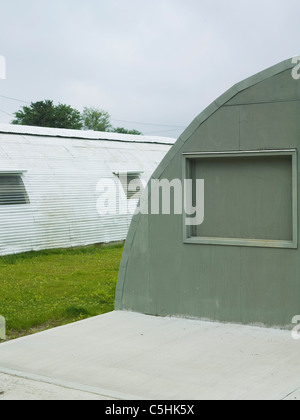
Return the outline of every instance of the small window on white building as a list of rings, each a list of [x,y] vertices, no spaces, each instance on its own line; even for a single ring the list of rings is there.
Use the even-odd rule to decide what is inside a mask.
[[[17,205],[22,205],[29,204],[30,201],[23,182],[21,173],[0,173],[0,206]]]
[[[121,172],[117,173],[114,173],[119,179],[124,191],[126,196],[128,200],[133,200],[138,199],[138,201],[141,197],[144,187],[141,180],[141,176],[142,172]]]

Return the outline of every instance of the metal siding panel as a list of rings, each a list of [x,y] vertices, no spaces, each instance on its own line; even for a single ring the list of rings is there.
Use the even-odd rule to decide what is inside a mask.
[[[141,143],[114,141],[77,140],[70,138],[40,137],[1,133],[0,125],[0,170],[26,170],[22,177],[30,201],[30,205],[0,206],[0,255],[54,248],[61,248],[125,240],[131,221],[131,215],[114,215],[100,216],[97,211],[97,201],[100,195],[96,190],[99,180],[105,178],[114,180],[117,186],[119,181],[113,174],[114,171],[141,171],[144,184],[148,181],[152,173],[171,147],[165,144]],[[116,199],[128,203],[122,188],[119,184],[121,196],[117,195]]]

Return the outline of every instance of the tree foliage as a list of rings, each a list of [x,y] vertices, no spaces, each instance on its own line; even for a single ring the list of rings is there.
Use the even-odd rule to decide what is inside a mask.
[[[55,107],[55,112],[54,114],[57,128],[75,129],[79,130],[83,128],[82,120],[80,112],[78,110],[74,109],[71,106],[60,104],[59,105]]]
[[[45,100],[29,104],[31,106],[25,106],[15,113],[15,118],[11,124],[20,125],[43,127],[61,128],[79,130],[88,130],[106,132],[111,132],[124,134],[143,135],[140,131],[134,130],[130,130],[120,127],[114,128],[111,123],[111,117],[109,113],[101,109],[93,107],[85,107],[82,114],[77,110],[68,105],[62,104],[54,105],[52,100]]]
[[[92,107],[85,107],[82,114],[83,129],[87,130],[100,131],[104,132],[112,130],[112,126],[110,122],[110,118],[111,118],[108,112]]]
[[[124,128],[121,127],[117,127],[112,130],[112,132],[117,133],[124,134],[141,135],[143,134],[141,132],[134,129],[132,130],[128,130]]]
[[[83,126],[80,112],[70,106],[62,104],[55,106],[51,100],[46,100],[33,103],[29,106],[25,106],[15,113],[15,118],[12,122],[12,124],[33,126],[58,128],[75,129],[82,129]]]

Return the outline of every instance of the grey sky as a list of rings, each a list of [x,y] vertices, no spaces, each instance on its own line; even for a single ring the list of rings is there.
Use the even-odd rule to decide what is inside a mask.
[[[21,99],[28,102],[47,99],[72,105],[81,111],[84,106],[94,106],[105,109],[112,115],[113,125],[140,129],[144,134],[162,135],[177,137],[194,118],[215,99],[234,84],[263,69],[300,53],[299,41],[300,37],[300,0],[83,0],[1,0],[0,55],[5,57],[7,65],[7,80],[0,80],[0,95]],[[9,123],[12,119],[11,115],[24,104],[0,97],[0,122]],[[172,126],[168,127],[140,125],[136,122]],[[134,121],[133,125],[114,120]]]

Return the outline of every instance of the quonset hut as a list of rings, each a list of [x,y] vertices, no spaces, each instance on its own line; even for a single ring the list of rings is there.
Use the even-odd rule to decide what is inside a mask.
[[[137,191],[145,185],[153,172],[175,141],[170,138],[153,137],[84,131],[62,130],[10,125],[0,125],[0,255],[4,255],[35,250],[70,247],[101,243],[107,243],[125,240],[134,210],[138,202],[138,195],[129,190],[129,182],[135,182]],[[111,208],[105,213],[99,210],[98,202],[105,191],[108,202],[113,203]],[[107,187],[110,179],[112,188]]]
[[[224,322],[283,327],[290,327],[295,316],[300,314],[300,251],[298,247],[298,220],[299,216],[298,195],[298,150],[300,146],[300,72],[295,60],[288,60],[262,72],[236,85],[212,104],[193,121],[166,156],[153,175],[153,179],[170,181],[180,179],[184,185],[184,179],[204,180],[204,219],[197,225],[189,226],[186,210],[177,215],[171,207],[171,214],[139,214],[134,217],[127,239],[119,273],[116,300],[116,309],[162,316],[178,316]],[[196,202],[194,186],[185,191],[185,202]],[[150,208],[153,197],[150,190],[141,198]]]

